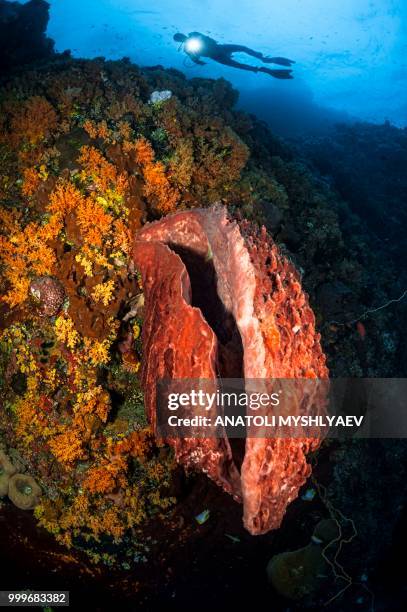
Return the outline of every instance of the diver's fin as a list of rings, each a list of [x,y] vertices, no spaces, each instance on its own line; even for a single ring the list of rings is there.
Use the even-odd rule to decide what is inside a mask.
[[[271,69],[264,67],[259,67],[258,70],[259,72],[263,72],[278,79],[291,79],[293,78],[292,74],[292,70]]]
[[[292,60],[286,58],[280,57],[274,57],[268,58],[270,57],[266,57],[262,59],[264,63],[273,63],[279,65],[286,66],[290,66],[296,63]]]

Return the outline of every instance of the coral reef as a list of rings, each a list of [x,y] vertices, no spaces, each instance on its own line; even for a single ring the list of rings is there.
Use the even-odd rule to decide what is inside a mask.
[[[215,208],[175,214],[145,227],[137,234],[132,256],[142,275],[146,303],[143,331],[143,344],[148,358],[143,362],[142,378],[150,421],[155,424],[156,382],[162,378],[178,378],[215,379],[218,373],[230,378],[242,376],[248,379],[285,378],[326,378],[328,374],[315,325],[315,320],[294,268],[281,254],[266,233],[245,221],[231,222],[225,208]],[[245,526],[252,534],[265,533],[270,529],[279,527],[288,504],[295,498],[310,472],[305,455],[318,447],[318,439],[247,439],[240,480],[228,439],[172,439],[178,461],[187,466],[199,467],[228,492],[243,500]],[[295,412],[301,404],[306,413],[311,407],[309,401],[305,404],[299,390],[298,398],[291,397],[290,411]],[[320,390],[311,401],[315,402],[314,410],[322,411],[324,407],[324,391]]]
[[[158,67],[142,69],[126,61],[75,60],[64,54],[33,65],[4,81],[0,93],[0,388],[1,394],[0,437],[14,466],[19,456],[18,472],[32,475],[43,493],[34,513],[38,522],[62,544],[87,550],[93,560],[112,563],[119,549],[137,543],[139,555],[150,558],[146,535],[149,523],[172,534],[178,552],[180,544],[209,533],[193,532],[190,523],[202,508],[186,511],[171,450],[157,442],[146,419],[140,377],[147,323],[141,279],[131,262],[132,241],[142,226],[168,213],[223,204],[232,216],[240,212],[239,233],[247,251],[245,261],[263,259],[262,270],[269,251],[274,254],[269,265],[278,266],[292,279],[291,289],[299,301],[307,290],[330,370],[333,376],[388,376],[399,370],[402,335],[393,326],[390,308],[365,321],[365,340],[351,322],[369,306],[384,303],[393,296],[397,268],[391,273],[381,260],[382,250],[370,247],[362,226],[327,181],[308,168],[260,122],[233,108],[237,94],[225,80],[187,79],[179,72]],[[264,490],[269,480],[253,483],[258,494],[247,518],[251,530],[276,522],[309,471],[301,449],[298,466],[304,470],[298,478],[291,460],[292,491],[281,494]],[[290,351],[287,365],[282,359],[283,340],[265,320],[261,332],[265,354],[276,352],[276,366],[295,375],[297,354]],[[241,524],[240,511],[218,491],[210,498],[218,513],[210,511],[212,521],[234,512]],[[256,527],[251,522],[260,501],[279,497],[282,506]],[[57,282],[45,314],[42,292],[32,295],[30,288],[43,278]],[[153,258],[161,248],[178,274],[183,274],[176,256],[163,242],[147,247]],[[222,368],[228,361],[227,339],[216,338]],[[265,225],[273,241],[244,223],[242,217]],[[150,101],[153,92],[172,91],[171,98]],[[299,350],[296,333],[286,325],[287,339]],[[210,312],[203,314],[211,331],[217,329]],[[283,443],[272,451],[280,459],[286,451]],[[261,311],[261,292],[253,292],[257,309]],[[225,444],[219,457],[222,465],[228,452]],[[289,256],[298,271],[291,278]],[[358,228],[350,239],[349,226]],[[271,324],[278,313],[271,308]],[[173,530],[174,521],[185,526]],[[312,355],[303,356],[312,366]],[[222,483],[231,482],[229,472]]]

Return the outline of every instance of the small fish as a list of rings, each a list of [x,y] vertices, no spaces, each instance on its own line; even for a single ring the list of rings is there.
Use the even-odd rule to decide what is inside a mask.
[[[241,540],[237,537],[227,533],[225,533],[225,537],[229,538],[233,543],[239,543],[240,541]]]
[[[305,491],[306,492],[302,495],[301,499],[305,501],[312,501],[314,498],[316,494],[316,493],[315,489],[310,488]]]
[[[200,525],[204,524],[209,518],[210,516],[210,511],[207,509],[206,509],[196,516],[195,517],[196,522]]]
[[[323,540],[314,535],[311,536],[311,541],[314,543],[319,545],[323,543]]]
[[[364,340],[366,335],[366,329],[364,325],[361,321],[358,321],[356,325],[356,328],[358,333],[362,340]]]

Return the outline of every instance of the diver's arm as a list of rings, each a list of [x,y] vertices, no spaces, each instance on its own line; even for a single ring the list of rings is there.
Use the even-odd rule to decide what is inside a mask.
[[[189,53],[188,55],[193,62],[198,65],[205,65],[206,63],[207,62],[203,62],[198,56]]]

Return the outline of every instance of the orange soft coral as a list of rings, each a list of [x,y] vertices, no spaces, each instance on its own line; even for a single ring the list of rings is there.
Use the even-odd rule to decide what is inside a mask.
[[[49,440],[49,446],[51,451],[55,457],[60,463],[68,465],[85,456],[82,439],[81,431],[69,426],[61,426],[61,432]]]
[[[154,437],[151,428],[135,431],[124,439],[116,443],[112,448],[112,454],[128,454],[133,457],[140,458],[146,456],[153,443]]]
[[[82,179],[90,178],[98,190],[102,192],[113,190],[120,195],[124,195],[128,186],[127,181],[127,176],[123,173],[119,173],[114,165],[107,161],[100,151],[94,147],[84,145],[81,149],[81,154],[78,161],[83,166]]]
[[[134,147],[136,158],[137,163],[142,166],[145,166],[153,163],[154,161],[155,155],[152,147],[148,140],[144,138],[140,138],[134,143]]]
[[[41,226],[35,223],[29,223],[24,229],[18,230],[8,237],[0,236],[0,261],[4,267],[3,275],[9,287],[8,292],[0,298],[12,308],[21,303],[27,298],[30,281],[29,277],[30,273],[38,276],[50,274],[56,261],[54,250],[47,243],[47,239],[54,236],[60,227],[56,225],[50,235],[47,225]]]
[[[50,195],[49,203],[47,209],[51,213],[56,214],[62,217],[78,208],[80,204],[83,204],[83,197],[80,191],[71,183],[67,181],[61,181]]]
[[[180,193],[170,183],[165,173],[164,163],[154,160],[155,156],[150,143],[146,139],[142,138],[134,143],[135,158],[137,163],[141,166],[145,183],[144,188],[144,193],[147,198],[160,213],[165,214],[175,211],[177,205],[180,199]]]
[[[24,143],[34,146],[49,136],[57,126],[58,117],[52,105],[42,96],[33,96],[27,100],[23,106],[17,108],[13,115],[11,123],[11,132],[10,141],[15,146],[19,146]]]
[[[130,231],[126,224],[123,220],[119,219],[114,221],[114,245],[113,243],[114,248],[123,252],[127,254],[129,253],[132,240],[132,236]]]
[[[113,221],[112,216],[105,212],[102,206],[97,202],[91,198],[85,198],[80,201],[76,211],[77,221],[80,228],[82,237],[85,242],[94,246],[101,247]]]
[[[21,213],[14,209],[8,209],[0,205],[0,236],[2,233],[5,237],[19,230],[19,222],[21,217]]]
[[[79,417],[88,414],[96,415],[102,422],[106,422],[108,413],[110,409],[110,395],[99,386],[97,386],[84,393],[78,393],[77,397],[77,401],[74,407],[75,416],[76,422],[80,422]]]
[[[83,483],[83,488],[92,493],[111,493],[117,486],[116,480],[117,474],[115,470],[109,470],[109,466],[99,466],[91,468],[87,473],[87,475]]]
[[[100,138],[101,139],[106,140],[110,137],[111,133],[107,125],[107,122],[104,120],[98,123],[88,119],[83,124],[84,129],[92,139],[96,139]]]
[[[29,167],[24,169],[23,174],[23,181],[21,189],[23,196],[29,196],[33,195],[38,188],[41,181],[38,171],[34,167]]]

